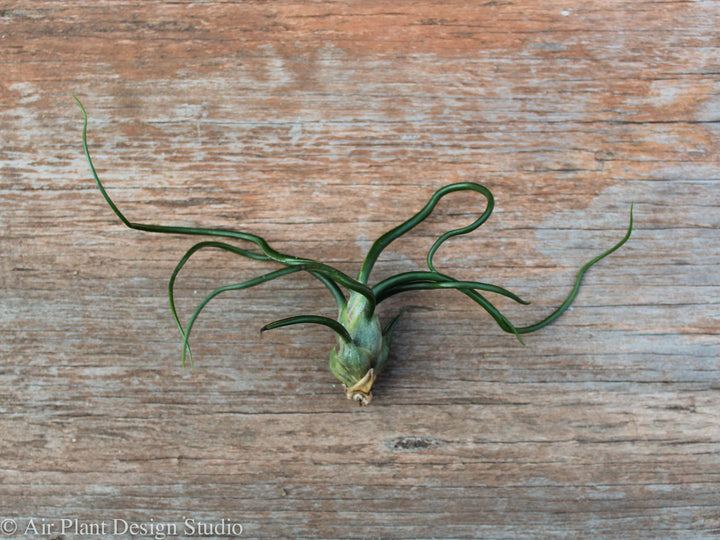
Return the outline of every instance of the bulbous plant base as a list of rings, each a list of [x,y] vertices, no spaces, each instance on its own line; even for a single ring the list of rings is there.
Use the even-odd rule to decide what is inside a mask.
[[[342,385],[346,395],[347,399],[357,401],[361,406],[368,405],[372,399],[372,394],[371,389],[376,377],[376,376],[372,367],[365,375],[364,377],[351,387],[347,387],[344,383]]]

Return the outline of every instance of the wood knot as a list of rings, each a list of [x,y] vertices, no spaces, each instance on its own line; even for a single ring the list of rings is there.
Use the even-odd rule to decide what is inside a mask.
[[[431,449],[440,446],[440,441],[432,437],[416,436],[404,436],[388,440],[386,444],[389,449],[393,451],[421,451]]]

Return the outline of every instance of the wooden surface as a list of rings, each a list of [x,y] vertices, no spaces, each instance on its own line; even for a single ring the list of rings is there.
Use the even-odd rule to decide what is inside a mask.
[[[19,529],[9,537],[56,538],[65,518],[95,528],[116,519],[140,526],[174,523],[186,538],[183,519],[243,525],[243,538],[463,539],[470,538],[710,538],[720,534],[720,282],[719,271],[720,4],[712,1],[620,2],[65,2],[5,0],[0,7],[0,519],[14,519]],[[194,333],[195,370],[180,369],[180,340],[167,307],[166,279],[193,239],[139,233],[122,227],[94,187],[81,147],[81,115],[70,93],[80,96],[90,114],[89,141],[99,171],[120,207],[135,221],[237,228],[266,236],[278,249],[326,261],[354,275],[372,240],[419,209],[438,187],[454,181],[481,181],[497,196],[496,214],[480,230],[441,248],[438,267],[456,276],[501,284],[534,302],[526,307],[497,302],[520,326],[540,319],[565,298],[578,266],[622,237],[634,200],[637,229],[628,245],[590,271],[572,311],[521,345],[464,296],[450,292],[412,293],[381,305],[383,320],[408,307],[371,406],[361,409],[346,400],[326,364],[333,336],[321,327],[282,329],[259,337],[260,325],[299,312],[335,315],[331,296],[311,277],[292,277],[219,299],[202,314]],[[431,220],[389,248],[372,278],[421,267],[433,237],[466,222],[478,199],[450,197]],[[190,264],[178,283],[179,307],[185,319],[207,290],[270,270],[272,266],[207,251]]]

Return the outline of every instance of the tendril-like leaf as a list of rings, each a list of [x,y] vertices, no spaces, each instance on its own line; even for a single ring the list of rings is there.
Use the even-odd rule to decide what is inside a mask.
[[[183,342],[182,365],[185,366],[186,352],[189,346],[189,341],[190,333],[199,315],[209,302],[220,294],[231,291],[240,290],[256,286],[293,273],[301,271],[313,271],[316,263],[304,263],[304,264],[289,266],[246,281],[217,288],[205,297],[196,308],[189,320],[187,325],[183,333]]]
[[[261,332],[292,325],[303,324],[317,324],[325,326],[331,329],[335,332],[347,343],[352,343],[352,338],[345,327],[339,322],[333,319],[327,317],[312,315],[301,315],[282,319],[275,321],[264,326],[261,330]]]
[[[516,328],[518,333],[523,334],[534,332],[550,324],[569,308],[579,291],[580,285],[584,275],[592,266],[617,250],[629,240],[633,229],[633,212],[634,204],[631,204],[629,225],[625,236],[616,244],[604,252],[589,261],[582,266],[578,272],[575,282],[571,291],[563,303],[544,319],[534,324],[528,326]]]
[[[99,179],[90,155],[87,142],[87,114],[82,104],[77,97],[73,96],[82,110],[84,121],[82,137],[85,154],[95,181],[104,199],[116,215],[128,228],[146,232],[200,236],[209,236],[229,238],[250,242],[259,247],[263,254],[272,260],[289,266],[307,263],[312,263],[317,265],[315,273],[323,277],[326,283],[334,281],[353,291],[365,296],[373,310],[375,305],[375,296],[367,285],[352,278],[332,267],[309,259],[300,258],[285,254],[273,249],[265,239],[255,234],[233,230],[147,224],[132,222],[123,214],[112,200]]]
[[[486,208],[482,215],[468,226],[446,232],[433,244],[427,257],[429,268],[434,271],[432,261],[433,255],[443,242],[452,237],[470,232],[476,229],[488,219],[494,207],[494,199],[491,192],[484,186],[471,182],[462,182],[445,186],[437,190],[422,210],[400,225],[390,230],[375,241],[368,253],[362,266],[358,280],[367,284],[370,273],[380,254],[391,243],[414,228],[429,216],[442,198],[451,193],[461,191],[473,191],[478,192],[485,196],[487,200]]]
[[[458,289],[481,290],[496,293],[509,298],[521,304],[528,305],[529,303],[508,290],[498,286],[485,283],[469,281],[460,281],[434,271],[415,271],[395,275],[377,284],[373,288],[378,303],[398,293],[413,290],[446,289]]]
[[[174,300],[174,285],[179,272],[187,262],[193,254],[203,249],[215,248],[230,252],[237,255],[260,261],[270,261],[271,259],[265,255],[248,251],[226,243],[214,241],[205,241],[196,244],[187,251],[178,263],[172,273],[168,285],[168,294],[173,317],[181,333],[184,338],[184,332],[178,316]],[[319,273],[309,272],[326,285],[335,298],[340,310],[345,304],[345,297],[335,281]]]

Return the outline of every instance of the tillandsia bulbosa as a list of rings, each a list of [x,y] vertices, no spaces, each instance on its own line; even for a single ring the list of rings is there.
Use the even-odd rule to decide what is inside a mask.
[[[194,244],[182,257],[171,274],[168,289],[171,312],[183,338],[182,363],[192,360],[189,345],[190,334],[199,314],[210,301],[224,292],[249,288],[297,272],[306,272],[318,279],[329,291],[337,303],[339,314],[337,319],[315,315],[297,315],[266,324],[261,331],[299,324],[318,324],[330,328],[336,335],[336,344],[330,353],[329,368],[341,383],[347,398],[365,406],[372,400],[372,385],[386,366],[393,331],[403,311],[382,327],[375,308],[383,301],[400,293],[421,290],[454,289],[469,297],[488,313],[504,332],[513,334],[522,342],[520,336],[541,329],[554,321],[569,307],[577,295],[583,275],[592,266],[621,247],[630,237],[633,224],[633,213],[631,205],[629,227],[624,237],[612,247],[586,263],[579,269],[573,288],[563,303],[548,316],[534,325],[515,327],[482,293],[498,294],[521,304],[529,304],[505,288],[482,282],[458,280],[437,270],[433,258],[439,247],[450,238],[469,233],[481,226],[491,215],[494,205],[493,195],[487,187],[474,182],[453,183],[437,190],[422,209],[409,219],[380,236],[372,245],[363,262],[358,276],[354,278],[329,265],[310,259],[292,256],[273,249],[265,239],[252,233],[231,230],[135,223],[126,218],[109,196],[99,179],[89,153],[87,142],[87,113],[78,98],[73,96],[82,110],[84,121],[82,136],[83,148],[93,176],[104,199],[121,222],[128,227],[139,231],[230,239],[254,245],[254,251],[218,240],[207,240]],[[394,241],[414,228],[429,216],[442,198],[452,192],[474,191],[485,197],[484,211],[469,225],[448,231],[435,240],[426,256],[427,270],[403,272],[369,285],[370,274],[381,253]],[[278,263],[280,268],[252,279],[218,288],[206,296],[193,312],[185,327],[181,324],[174,302],[174,285],[179,272],[197,251],[213,248],[254,260]]]

